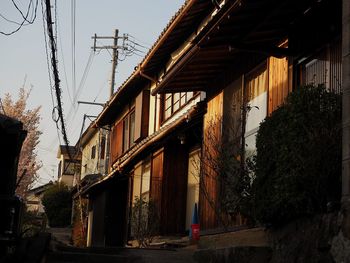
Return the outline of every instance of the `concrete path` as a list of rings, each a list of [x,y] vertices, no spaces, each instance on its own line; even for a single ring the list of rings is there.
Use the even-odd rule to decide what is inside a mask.
[[[188,249],[171,250],[157,249],[147,249],[125,248],[94,249],[80,249],[70,248],[63,251],[58,251],[47,253],[46,262],[51,263],[73,263],[71,262],[83,263],[87,262],[92,263],[100,263],[98,262],[109,263],[129,262],[138,263],[160,263],[164,262],[175,263],[185,262],[194,263],[193,256],[194,250]]]
[[[45,230],[49,233],[51,233],[52,240],[60,244],[68,246],[72,245],[71,235],[72,233],[72,229],[70,228],[48,228]]]

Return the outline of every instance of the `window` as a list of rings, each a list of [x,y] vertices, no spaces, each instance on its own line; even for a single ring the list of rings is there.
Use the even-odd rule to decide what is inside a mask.
[[[246,143],[246,156],[249,156],[255,152],[255,143],[257,131],[261,121],[266,117],[267,113],[267,75],[266,65],[263,65],[256,70],[250,74],[246,76],[245,89],[247,99],[247,103],[250,108],[249,112],[247,112],[246,123],[245,137]]]
[[[302,61],[300,65],[300,79],[301,85],[324,85],[328,89],[338,92],[341,92],[341,81],[342,77],[341,72],[342,72],[341,63],[342,58],[341,55],[341,45],[340,41],[326,47],[318,53],[314,55],[306,60]]]
[[[65,159],[63,163],[64,163],[64,168],[62,174],[67,175],[74,175],[75,171],[75,163],[70,161],[67,159]]]
[[[134,143],[135,131],[135,111],[134,111],[130,113],[130,130],[129,135],[130,133],[130,140],[129,138],[130,144],[131,147]]]
[[[179,93],[165,94],[163,97],[163,120],[167,120],[170,117],[180,109],[186,104],[187,104],[190,99],[194,96],[194,92],[183,92]]]
[[[127,151],[134,143],[135,129],[135,111],[133,110],[124,117],[123,122],[123,152]]]
[[[96,145],[94,145],[93,147],[92,145],[91,152],[91,159],[95,159],[96,155]]]
[[[62,161],[60,161],[58,165],[58,178],[60,178],[62,174],[61,173]]]
[[[149,200],[150,182],[150,178],[151,164],[150,160],[148,160],[144,162],[142,171],[142,175],[141,192],[141,197],[147,199],[145,200]]]
[[[144,198],[147,200],[149,200],[150,183],[150,179],[151,165],[150,159],[145,159],[142,164],[135,167],[135,169],[133,179],[133,201],[135,201],[137,197],[138,198]]]
[[[105,150],[106,142],[106,138],[103,136],[101,139],[101,146],[100,155],[100,159],[102,159],[102,161],[105,157]]]
[[[124,118],[123,123],[123,149],[124,153],[128,148],[129,150],[129,138],[130,140],[129,133],[129,116],[128,116]]]

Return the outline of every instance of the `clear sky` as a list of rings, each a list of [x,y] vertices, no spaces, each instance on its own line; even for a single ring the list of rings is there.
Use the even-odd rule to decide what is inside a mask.
[[[101,0],[97,1],[87,0],[62,0],[57,2],[58,61],[61,84],[64,113],[67,124],[68,138],[73,146],[78,139],[84,114],[97,115],[101,109],[101,106],[78,105],[71,102],[75,94],[76,100],[87,101],[105,102],[109,95],[109,82],[111,71],[111,56],[106,50],[90,55],[93,42],[91,38],[95,33],[99,36],[112,36],[115,29],[119,29],[120,34],[127,33],[134,37],[132,40],[143,46],[151,46],[172,17],[184,2],[184,0]],[[36,185],[43,184],[53,179],[57,179],[57,161],[56,156],[59,143],[56,128],[51,116],[53,106],[51,97],[46,56],[41,4],[41,0],[39,0],[36,20],[33,24],[22,27],[19,31],[10,36],[0,35],[0,97],[3,97],[5,93],[9,93],[16,97],[20,87],[24,86],[32,89],[28,107],[42,106],[41,114],[42,118],[40,127],[43,133],[38,149],[39,158],[44,166],[39,172],[40,178]],[[19,22],[23,21],[19,13],[15,8],[11,0],[2,0],[0,4],[0,31],[9,32],[16,28],[16,24],[9,22],[3,18]],[[116,87],[123,83],[132,72],[134,68],[141,60],[145,54],[139,52],[119,62],[116,72]],[[75,1],[75,47],[76,89],[73,88],[72,72],[73,50],[72,32],[73,27],[72,18],[72,5]],[[17,0],[19,8],[25,13],[30,0]],[[99,40],[98,45],[112,45],[112,40]],[[88,73],[83,79],[84,71],[90,58],[91,62]],[[84,84],[78,93],[80,81],[85,80]],[[137,46],[140,51],[148,51],[144,47]],[[51,0],[53,7],[55,2]]]

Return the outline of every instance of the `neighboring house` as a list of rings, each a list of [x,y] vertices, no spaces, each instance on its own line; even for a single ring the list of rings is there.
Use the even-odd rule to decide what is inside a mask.
[[[215,179],[204,179],[198,176],[201,168],[193,165],[206,153],[208,128],[220,138],[230,126],[240,127],[244,135],[247,152],[255,152],[255,138],[260,122],[283,102],[287,94],[300,85],[309,84],[323,84],[329,89],[340,91],[341,69],[341,0],[325,0],[268,0],[224,1],[214,4],[218,1],[188,0],[171,20],[149,52],[133,73],[115,93],[96,121],[96,127],[110,128],[110,160],[108,168],[109,174],[83,191],[89,197],[89,246],[112,246],[123,245],[130,236],[129,216],[135,197],[151,198],[156,204],[160,217],[160,234],[184,234],[189,228],[193,205],[199,203],[201,229],[208,230],[218,227],[217,215],[200,189],[198,179],[209,189],[210,196],[216,203],[220,198],[220,187]],[[251,106],[244,126],[241,122],[241,112],[247,105]],[[238,218],[235,225],[244,224],[244,220]]]
[[[91,226],[89,229],[86,225],[90,225],[93,219],[93,215],[84,209],[85,205],[87,202],[86,198],[81,198],[80,192],[87,188],[108,173],[107,168],[108,157],[107,152],[107,139],[108,133],[106,129],[98,128],[94,127],[93,121],[77,141],[75,148],[78,149],[81,154],[81,168],[75,173],[74,178],[72,191],[74,202],[73,201],[74,206],[72,218],[74,227],[80,231],[74,231],[72,236],[73,240],[81,238],[81,229],[83,226],[84,236],[90,243],[91,237]],[[80,213],[81,209],[85,211],[81,212]]]
[[[60,145],[58,150],[57,157],[59,159],[58,170],[58,182],[66,185],[71,188],[73,185],[74,177],[75,173],[81,174],[80,173],[80,172],[81,155],[77,149],[73,146],[70,146]]]
[[[44,193],[49,187],[53,185],[53,182],[50,181],[49,183],[30,189],[27,193],[26,200],[26,205],[27,211],[29,211],[34,213],[38,215],[45,213],[44,208],[42,204],[42,198]]]
[[[76,146],[81,150],[81,178],[82,180],[86,175],[95,174],[107,175],[106,164],[107,160],[106,155],[107,130],[95,128],[92,123],[86,130],[82,135]]]

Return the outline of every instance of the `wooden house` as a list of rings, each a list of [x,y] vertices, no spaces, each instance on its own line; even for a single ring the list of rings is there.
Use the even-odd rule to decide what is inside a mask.
[[[242,107],[249,104],[251,109],[247,116],[243,129],[247,153],[255,150],[255,138],[260,122],[280,105],[289,92],[301,85],[310,84],[324,84],[327,88],[340,92],[341,88],[341,1],[331,1],[327,0],[315,1],[261,1],[247,0],[245,1],[223,1],[217,5],[215,11],[205,19],[204,27],[196,29],[196,34],[180,58],[173,67],[169,68],[151,94],[167,94],[172,93],[205,91],[207,95],[207,108],[203,123],[203,150],[208,140],[206,130],[210,127],[210,123],[219,116],[222,121],[218,125],[216,132],[221,135],[230,125],[243,125],[236,123]],[[213,208],[209,203],[207,198],[200,193],[199,202],[201,229],[210,229],[218,226],[218,221]],[[209,190],[212,200],[220,200],[220,187],[215,180],[209,179],[204,183]]]
[[[96,127],[110,127],[110,151],[109,174],[84,192],[89,195],[90,207],[95,219],[92,223],[92,246],[107,246],[124,245],[130,234],[129,216],[135,196],[149,198],[156,202],[160,216],[160,234],[184,234],[189,228],[193,204],[199,203],[201,229],[208,230],[218,227],[218,219],[212,206],[199,188],[198,177],[209,190],[210,197],[217,203],[220,198],[220,188],[216,180],[199,177],[200,167],[192,165],[203,155],[207,154],[206,145],[208,141],[207,130],[211,129],[220,138],[229,126],[239,126],[244,135],[247,150],[255,151],[255,136],[261,121],[281,104],[288,93],[302,84],[324,84],[327,88],[340,91],[341,75],[341,0],[239,0],[218,1],[188,0],[174,16],[144,59],[114,95],[96,120]],[[253,105],[244,124],[239,121],[240,111],[244,105]],[[245,224],[241,219],[236,224]]]

